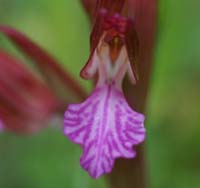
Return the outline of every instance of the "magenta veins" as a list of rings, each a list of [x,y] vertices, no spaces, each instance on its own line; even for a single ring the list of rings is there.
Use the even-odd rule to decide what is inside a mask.
[[[122,89],[122,82],[126,74],[134,85],[138,79],[135,56],[136,57],[138,42],[136,33],[134,29],[134,25],[132,21],[117,14],[110,15],[106,9],[101,8],[98,13],[91,36],[91,55],[87,63],[81,72],[81,76],[86,79],[90,79],[98,76],[95,89],[89,97],[81,104],[70,104],[65,114],[64,127],[64,134],[73,142],[81,145],[83,149],[83,153],[80,160],[81,165],[93,178],[97,178],[103,174],[111,172],[115,159],[120,157],[129,158],[133,158],[136,154],[132,147],[142,142],[145,138],[144,115],[136,112],[129,106],[124,96]]]

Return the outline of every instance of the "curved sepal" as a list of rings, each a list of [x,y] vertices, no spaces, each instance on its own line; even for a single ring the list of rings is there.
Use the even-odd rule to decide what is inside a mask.
[[[60,108],[60,102],[54,94],[43,81],[42,81],[35,75],[24,66],[22,62],[14,57],[5,52],[0,50],[0,109],[0,118],[2,119],[4,130],[8,130],[17,133],[34,133],[43,128],[47,125],[46,122],[51,118],[52,114]]]
[[[39,68],[42,73],[42,74],[48,81],[49,86],[52,87],[51,82],[52,84],[51,79],[58,78],[59,81],[62,82],[63,87],[66,87],[66,89],[72,91],[78,98],[83,99],[87,96],[87,94],[83,88],[81,86],[73,77],[68,71],[64,69],[58,61],[51,55],[37,44],[34,42],[24,34],[15,29],[8,26],[1,25],[0,28],[0,32],[4,33],[11,41],[29,57],[32,59]],[[53,90],[57,91],[58,89],[53,86]]]

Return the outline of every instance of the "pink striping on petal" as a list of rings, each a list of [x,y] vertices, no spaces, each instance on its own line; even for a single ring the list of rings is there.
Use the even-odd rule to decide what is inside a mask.
[[[82,103],[69,105],[68,109],[65,114],[65,122],[64,132],[72,142],[79,144],[83,147],[83,154],[80,159],[81,165],[93,178],[97,178],[103,174],[111,172],[115,159],[120,157],[129,158],[133,158],[136,154],[132,147],[142,142],[145,137],[145,129],[143,125],[144,119],[143,115],[132,110],[126,101],[122,92],[114,87],[110,84],[107,84],[95,89],[91,96]]]

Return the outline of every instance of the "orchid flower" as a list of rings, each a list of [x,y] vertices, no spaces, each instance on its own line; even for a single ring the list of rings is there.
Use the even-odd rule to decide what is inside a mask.
[[[104,1],[97,1],[96,17],[91,35],[91,54],[87,63],[81,71],[81,76],[85,79],[96,78],[96,85],[92,93],[85,101],[80,104],[70,104],[65,114],[64,127],[64,134],[73,142],[81,145],[83,149],[83,153],[80,160],[81,165],[93,178],[97,178],[106,173],[110,173],[113,167],[115,159],[120,157],[129,158],[134,158],[136,153],[133,147],[143,141],[145,137],[144,119],[144,115],[135,111],[129,106],[123,93],[122,85],[124,78],[127,74],[132,84],[136,84],[138,80],[136,61],[138,50],[138,41],[137,34],[134,28],[134,22],[129,18],[124,17],[119,14],[122,10],[124,1],[119,0],[114,2],[110,0]]]
[[[13,28],[6,26],[0,26],[0,32],[6,36],[33,61],[41,73],[32,70],[19,59],[1,49],[0,50],[0,123],[0,131],[10,131],[16,133],[28,134],[37,132],[48,125],[56,116],[62,117],[66,103],[68,104],[73,98],[77,101],[86,97],[86,93],[70,74],[62,68],[58,62],[49,54],[23,34]],[[57,85],[62,85],[64,89],[61,91],[64,93],[64,97],[60,95],[59,89]],[[52,80],[57,81],[54,85]]]
[[[15,29],[5,26],[0,26],[0,31],[7,37],[34,62],[40,73],[29,69],[29,67],[24,65],[22,61],[0,49],[0,122],[0,131],[11,131],[17,133],[33,133],[39,131],[49,123],[56,114],[62,114],[67,103],[68,106],[64,120],[64,134],[73,142],[79,144],[83,147],[83,154],[80,161],[82,167],[94,178],[99,178],[102,174],[111,172],[116,158],[134,158],[136,153],[133,147],[143,141],[145,137],[144,119],[144,115],[133,110],[127,102],[122,87],[124,78],[127,74],[132,84],[136,84],[139,78],[137,71],[138,38],[135,29],[134,21],[130,18],[122,16],[124,0],[98,0],[95,8],[95,2],[90,0],[90,6],[95,10],[93,26],[90,43],[91,49],[91,54],[87,63],[81,71],[81,77],[85,79],[94,79],[96,83],[94,90],[88,98],[80,104],[70,104],[73,98],[77,101],[83,100],[87,95],[85,91],[65,69],[48,53],[32,41],[26,36]],[[60,96],[58,85],[64,87],[64,96]]]

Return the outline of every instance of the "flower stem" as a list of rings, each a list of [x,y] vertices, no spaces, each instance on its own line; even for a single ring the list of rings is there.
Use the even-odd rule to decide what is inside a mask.
[[[134,87],[127,81],[125,81],[125,87],[124,85],[125,94],[129,103],[136,111],[140,112],[145,113],[146,109],[146,103],[148,95],[152,66],[154,43],[155,39],[157,0],[131,0],[129,7],[131,6],[134,11],[135,15],[135,19],[136,29],[138,33],[139,37],[140,45],[140,52],[138,61],[139,75],[140,79],[138,84]],[[146,188],[148,183],[147,181],[145,154],[145,146],[141,145],[137,147],[137,157],[133,159],[129,160],[123,159],[118,159],[112,172],[108,177],[109,182],[111,188]]]

